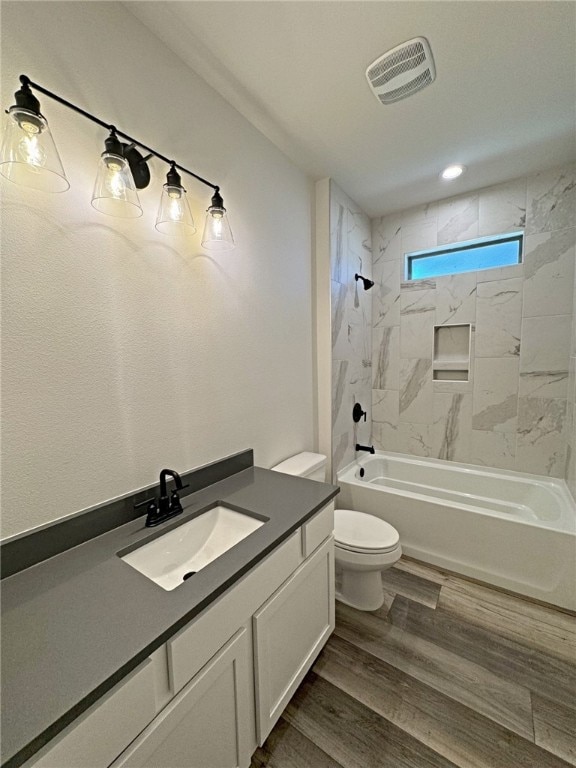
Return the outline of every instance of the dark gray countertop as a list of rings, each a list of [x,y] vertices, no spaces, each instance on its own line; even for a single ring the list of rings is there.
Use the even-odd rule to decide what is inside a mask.
[[[155,528],[145,528],[143,516],[2,580],[2,765],[11,768],[20,765],[262,559],[338,493],[338,487],[259,468],[251,467],[183,498],[184,514]],[[217,501],[226,503],[270,518],[263,526],[174,590],[166,591],[119,559],[118,552],[170,530]]]

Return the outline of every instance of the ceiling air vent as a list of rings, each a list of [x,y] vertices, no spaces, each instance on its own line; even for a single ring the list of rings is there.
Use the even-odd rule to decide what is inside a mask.
[[[372,63],[366,70],[366,76],[370,86],[378,100],[383,104],[388,104],[396,102],[407,97],[429,85],[434,81],[436,74],[434,62],[428,41],[422,37],[417,37],[397,46],[384,54]]]

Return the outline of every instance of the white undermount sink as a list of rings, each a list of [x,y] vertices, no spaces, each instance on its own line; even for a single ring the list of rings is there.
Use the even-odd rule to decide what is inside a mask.
[[[120,557],[122,560],[169,592],[182,584],[185,578],[196,573],[263,525],[264,521],[221,505],[217,505],[200,515],[133,551]]]

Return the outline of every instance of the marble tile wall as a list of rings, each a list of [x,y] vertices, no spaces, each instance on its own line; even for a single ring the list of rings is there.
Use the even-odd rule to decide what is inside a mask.
[[[354,459],[356,442],[368,445],[371,435],[372,401],[372,294],[375,289],[365,292],[362,282],[354,279],[356,273],[372,278],[371,222],[358,206],[332,181],[330,187],[331,297],[332,331],[332,409],[333,467],[335,472]],[[367,413],[366,421],[355,424],[352,418],[352,408],[358,401]],[[385,356],[389,353],[391,341],[389,337],[381,347]],[[388,374],[382,384],[399,386]],[[384,359],[380,365],[389,372],[389,363]]]
[[[372,221],[373,263],[373,299],[372,438],[376,448],[566,478],[576,497],[576,287],[575,264],[576,218],[576,165],[570,165],[377,219]],[[517,229],[525,230],[525,257],[521,265],[413,282],[404,281],[404,253]],[[472,327],[470,380],[466,382],[432,381],[433,325],[471,323]]]
[[[576,272],[573,287],[572,337],[571,344],[569,370],[566,425],[567,431],[566,468],[565,474],[567,483],[575,500],[576,500]]]

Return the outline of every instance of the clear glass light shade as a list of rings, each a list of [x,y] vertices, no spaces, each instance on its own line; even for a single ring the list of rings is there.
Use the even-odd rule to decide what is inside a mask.
[[[9,180],[28,187],[47,192],[65,192],[70,186],[65,174],[62,164],[47,122],[41,115],[21,107],[11,107],[8,114],[0,154],[0,173]]]
[[[104,152],[100,159],[92,200],[92,206],[97,210],[108,215],[126,218],[135,218],[142,215],[142,211],[132,175],[128,162],[122,156],[109,152]]]
[[[220,207],[210,206],[207,211],[205,224],[202,241],[202,246],[209,250],[220,251],[224,251],[233,249],[235,245],[232,233],[225,209]]]
[[[186,196],[186,192],[181,186],[164,184],[155,227],[161,233],[170,235],[193,234],[196,230],[189,204]]]

